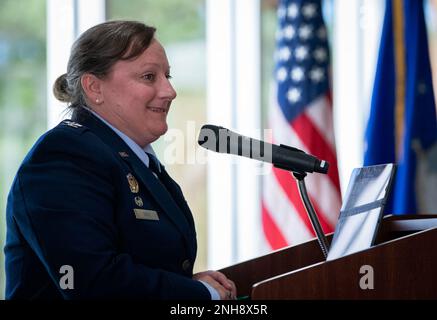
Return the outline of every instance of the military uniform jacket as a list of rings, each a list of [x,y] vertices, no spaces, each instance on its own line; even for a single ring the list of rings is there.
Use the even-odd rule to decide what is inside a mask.
[[[42,136],[29,152],[19,169],[8,197],[7,212],[7,237],[5,249],[6,264],[6,299],[92,299],[96,298],[210,299],[210,294],[203,284],[192,279],[192,270],[197,250],[195,229],[192,215],[179,186],[169,176],[163,167],[159,180],[153,174],[116,133],[100,120],[88,113],[80,120],[66,120]],[[72,284],[68,276],[74,275]]]

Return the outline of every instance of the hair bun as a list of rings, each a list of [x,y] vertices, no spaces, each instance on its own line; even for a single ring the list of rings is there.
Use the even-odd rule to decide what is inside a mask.
[[[53,92],[56,99],[62,102],[72,102],[72,97],[68,91],[68,83],[66,78],[67,74],[63,74],[57,78],[53,86]]]

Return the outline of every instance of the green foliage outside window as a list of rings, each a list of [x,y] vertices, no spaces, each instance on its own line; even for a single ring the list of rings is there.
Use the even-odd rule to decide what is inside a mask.
[[[5,212],[6,198],[15,173],[25,154],[36,139],[46,129],[46,0],[0,0],[0,250],[0,299],[4,299],[4,260],[3,249],[5,238]]]
[[[123,0],[107,0],[107,16],[113,19],[125,19],[138,20],[153,26],[158,27],[158,37],[163,43],[178,42],[201,38],[205,37],[204,19],[205,9],[205,0],[199,0],[131,0],[127,1]],[[203,18],[199,20],[199,16]]]

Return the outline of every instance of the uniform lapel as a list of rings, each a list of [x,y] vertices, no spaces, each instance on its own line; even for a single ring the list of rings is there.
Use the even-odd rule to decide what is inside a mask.
[[[167,189],[168,189],[177,203],[179,207],[184,213],[191,226],[192,226],[194,230],[194,222],[192,214],[190,209],[188,205],[178,184],[170,177],[165,169],[165,168],[161,163],[161,167],[162,171],[160,176]]]
[[[190,219],[186,218],[187,214],[181,210],[186,210],[186,204],[179,209],[178,205],[164,186],[135,154],[123,140],[110,128],[95,116],[88,112],[85,115],[81,113],[80,117],[74,117],[73,120],[77,121],[87,127],[97,135],[112,149],[117,153],[117,156],[121,157],[129,166],[145,188],[149,191],[152,196],[180,231],[189,245],[188,248],[193,248],[192,240],[193,238],[194,228],[190,226],[188,221],[192,221],[191,213],[189,214]],[[176,198],[177,203],[181,202],[180,199]],[[171,178],[167,175],[170,180]]]

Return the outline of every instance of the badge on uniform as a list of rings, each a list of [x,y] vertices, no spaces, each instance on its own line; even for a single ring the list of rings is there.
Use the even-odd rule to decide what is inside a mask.
[[[134,200],[136,205],[140,207],[144,206],[143,205],[143,201],[141,197],[137,196],[134,198]]]
[[[159,217],[157,211],[153,210],[138,209],[134,209],[134,211],[136,219],[145,220],[153,220],[158,221],[159,219]]]
[[[124,151],[120,151],[122,152],[118,152],[121,157],[124,158],[128,158],[129,156],[130,155],[126,152]]]
[[[130,173],[126,176],[129,184],[130,189],[132,193],[138,193],[139,191],[139,185],[135,177]]]

